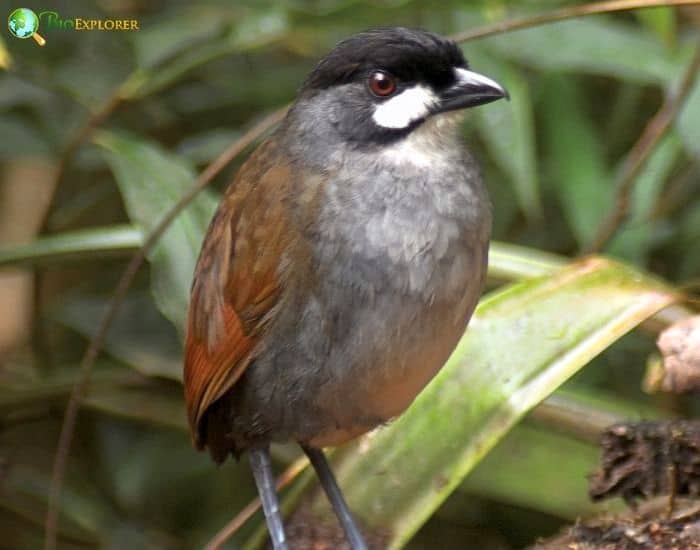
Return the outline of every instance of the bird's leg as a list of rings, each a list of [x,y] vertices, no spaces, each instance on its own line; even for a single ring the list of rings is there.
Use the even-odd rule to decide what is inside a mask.
[[[352,550],[367,550],[368,547],[353,518],[322,450],[301,445],[302,449],[308,457],[312,465],[342,527],[351,546]]]
[[[278,498],[276,492],[269,451],[269,447],[264,447],[249,450],[249,459],[262,505],[268,529],[272,542],[274,550],[288,550],[280,509]]]

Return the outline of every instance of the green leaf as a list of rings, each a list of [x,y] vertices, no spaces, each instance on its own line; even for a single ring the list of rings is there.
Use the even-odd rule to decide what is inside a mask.
[[[194,164],[207,164],[211,162],[224,152],[233,142],[241,137],[241,131],[225,128],[214,128],[198,134],[188,136],[178,145],[177,150],[178,154]]]
[[[45,136],[44,136],[35,125],[28,124],[26,120],[18,116],[4,114],[0,122],[0,134],[3,138],[0,142],[0,159],[5,160],[10,160],[18,157],[35,156],[47,156],[50,152],[50,146]]]
[[[560,389],[507,434],[484,458],[465,479],[459,490],[483,497],[570,520],[610,511],[611,503],[593,503],[588,496],[588,476],[598,465],[600,450],[591,437],[610,425],[626,419],[653,419],[659,417],[658,411],[610,392],[577,389]],[[612,502],[612,509],[624,507],[621,500]],[[579,423],[573,431],[569,423]],[[553,424],[553,418],[559,419]]]
[[[164,150],[156,144],[139,138],[114,133],[100,132],[95,139],[96,143],[105,149],[106,159],[114,174],[125,203],[130,219],[145,231],[153,229],[165,212],[175,204],[196,179],[192,167],[178,157]],[[148,255],[152,268],[151,275],[151,288],[158,308],[179,330],[183,331],[192,276],[197,257],[204,234],[213,215],[217,202],[213,194],[205,190],[199,194],[171,225]]]
[[[125,418],[157,426],[163,426],[176,429],[183,432],[188,431],[186,415],[182,391],[175,391],[174,387],[168,390],[151,387],[121,387],[112,388],[107,391],[97,391],[89,393],[84,400],[86,405],[94,410],[117,417]]]
[[[127,254],[142,246],[142,233],[138,228],[128,225],[113,226],[94,228],[74,231],[40,237],[30,243],[14,245],[0,245],[0,267],[8,265],[23,264],[33,265],[107,256],[118,254]]]
[[[688,150],[696,159],[700,159],[700,79],[698,79],[695,84],[693,89],[688,96],[680,112],[676,118],[676,124]]]
[[[154,307],[148,296],[144,294],[131,294],[124,301],[106,337],[104,348],[111,355],[134,368],[138,372],[146,376],[157,376],[180,381],[182,376],[182,347],[176,332]],[[67,299],[51,312],[51,318],[91,339],[107,306],[106,300],[102,298],[77,297]]]
[[[670,132],[655,149],[635,182],[631,197],[631,211],[627,220],[606,248],[606,252],[641,266],[648,264],[650,254],[652,249],[664,235],[662,228],[663,221],[652,219],[654,207],[664,191],[666,182],[682,152],[682,144],[678,136]]]
[[[196,48],[188,48],[180,55],[159,67],[157,71],[147,70],[139,71],[135,78],[135,85],[127,92],[127,96],[133,98],[142,97],[160,90],[178,80],[190,71],[222,56],[251,50],[265,45],[282,37],[288,28],[289,23],[286,17],[286,12],[280,9],[270,9],[260,13],[252,14],[233,25],[223,36],[201,44]]]
[[[697,245],[700,240],[700,203],[690,206],[680,225],[678,234],[674,243],[682,253],[680,255],[681,261],[679,270],[681,278],[686,278],[692,281],[696,281],[700,270],[700,249]]]
[[[657,7],[653,8],[635,10],[632,12],[642,23],[646,27],[658,37],[665,46],[674,46],[676,39],[676,21],[677,9],[672,7]]]
[[[8,112],[12,109],[24,107],[36,108],[41,107],[50,108],[50,103],[52,96],[48,90],[40,86],[39,83],[35,84],[24,79],[12,72],[0,73],[0,108]]]
[[[495,279],[510,280],[547,275],[566,264],[566,258],[541,250],[498,241],[491,241],[489,249],[489,263],[488,276]]]
[[[558,517],[573,521],[579,517],[601,512],[605,508],[591,502],[587,495],[587,475],[596,468],[599,452],[594,446],[526,422],[518,425],[477,465],[460,486],[460,490],[479,496],[532,510],[536,510]]]
[[[69,33],[61,32],[64,38],[69,38],[71,34],[75,35],[72,44],[72,55],[62,56],[59,61],[49,62],[51,67],[47,75],[51,74],[49,87],[59,89],[79,104],[93,112],[104,104],[105,100],[111,97],[133,70],[131,57],[124,47],[122,37],[129,33],[117,32],[81,32]],[[86,115],[76,112],[73,116],[64,118],[63,127],[57,129],[62,137],[66,137],[66,125],[79,125]],[[70,113],[63,104],[59,113],[46,118],[55,123],[60,123],[60,117]],[[61,48],[59,44],[52,42],[49,37],[48,47]]]
[[[174,428],[184,432],[187,428],[182,389],[180,385],[171,382],[147,379],[122,365],[102,359],[91,376],[89,387],[82,403],[85,407],[113,416],[130,419],[143,423]],[[73,387],[80,377],[80,370],[74,367],[62,367],[52,370],[49,374],[37,373],[27,376],[25,365],[21,372],[10,370],[0,373],[0,415],[6,415],[10,418],[19,411],[44,406],[48,403],[67,401]]]
[[[532,67],[548,71],[582,72],[603,75],[648,84],[666,84],[682,71],[683,57],[682,52],[671,52],[662,45],[649,39],[647,33],[632,25],[614,22],[608,17],[584,18],[547,25],[546,28],[536,27],[489,38],[483,41],[489,48],[503,57],[521,62]]]
[[[62,367],[52,370],[49,375],[44,374],[28,376],[28,367],[24,366],[20,372],[7,368],[0,373],[0,414],[11,414],[23,408],[46,404],[48,402],[67,399],[78,377],[79,369]],[[89,392],[93,392],[101,390],[109,391],[122,385],[134,384],[139,381],[135,373],[124,368],[101,360],[91,378]]]
[[[42,533],[45,520],[45,511],[36,503],[43,501],[49,489],[49,479],[47,472],[20,464],[11,468],[9,473],[3,472],[3,497],[0,501],[0,515],[10,514],[11,522],[15,530],[20,524],[23,528],[20,534],[2,531],[5,536],[10,535],[14,544],[9,547],[31,548],[28,541],[32,539],[32,535]],[[61,509],[61,519],[57,535],[69,548],[68,543],[76,544],[80,547],[90,547],[98,544],[99,532],[95,525],[95,513],[84,514],[85,507],[72,506],[77,499],[69,487]],[[93,510],[101,508],[99,499],[93,499]],[[28,545],[14,546],[19,540]],[[41,545],[41,538],[35,542]]]
[[[487,145],[491,154],[509,179],[520,208],[530,221],[542,218],[542,207],[537,173],[536,142],[533,107],[528,84],[521,71],[509,64],[488,56],[480,55],[477,50],[470,50],[470,61],[476,69],[485,73],[502,82],[511,95],[511,102],[475,110],[475,117],[480,133]]]
[[[161,16],[135,33],[128,33],[133,42],[137,66],[141,68],[151,68],[181,53],[187,49],[196,47],[222,33],[226,24],[234,17],[234,11],[229,8],[220,8],[205,6],[190,6],[180,10],[171,10],[165,17]]]
[[[100,526],[114,520],[115,514],[110,502],[104,499],[95,485],[84,472],[80,472],[74,467],[68,467],[66,485],[61,498],[61,514],[68,522],[73,533],[76,526],[79,530],[73,535],[83,537],[90,534],[99,534]],[[12,467],[9,474],[3,481],[3,502],[8,494],[16,498],[24,499],[31,498],[36,502],[46,501],[48,495],[51,476],[49,470],[40,469],[31,464],[17,464]]]
[[[591,258],[566,267],[551,276],[527,280],[488,296],[481,303],[469,329],[444,368],[402,417],[333,456],[334,469],[351,507],[368,527],[391,532],[389,548],[400,548],[459,484],[467,474],[522,416],[600,352],[654,313],[674,302],[676,296],[664,285],[624,265],[598,258]],[[324,517],[329,513],[325,499],[316,492],[313,502],[314,513]]]
[[[554,179],[553,188],[558,196],[565,217],[580,247],[584,248],[595,237],[600,222],[612,204],[614,192],[612,175],[605,162],[601,142],[584,107],[583,99],[574,81],[560,77],[553,77],[547,80],[545,102],[548,106],[544,123],[550,160]]]

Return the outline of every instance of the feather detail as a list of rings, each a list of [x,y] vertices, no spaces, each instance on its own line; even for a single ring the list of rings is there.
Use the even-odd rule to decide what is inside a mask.
[[[297,233],[291,226],[284,201],[291,181],[290,168],[270,165],[275,143],[271,141],[261,146],[244,165],[228,189],[206,235],[194,275],[186,332],[184,376],[186,405],[194,444],[201,450],[208,446],[215,457],[235,450],[234,442],[224,442],[225,426],[210,427],[213,421],[225,424],[225,419],[206,419],[209,408],[234,386],[254,360],[256,346],[265,335],[265,329],[280,295],[279,266],[281,258],[294,240]]]

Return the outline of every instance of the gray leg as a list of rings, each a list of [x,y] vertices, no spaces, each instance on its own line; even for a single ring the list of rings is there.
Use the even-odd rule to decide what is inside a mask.
[[[308,457],[331,504],[337,517],[341,524],[348,540],[353,550],[367,550],[368,548],[353,518],[322,450],[300,445]]]
[[[249,451],[249,456],[251,467],[261,501],[268,529],[272,542],[274,550],[288,550],[278,499],[275,488],[275,484],[271,465],[271,461],[268,447],[257,449],[253,449]]]

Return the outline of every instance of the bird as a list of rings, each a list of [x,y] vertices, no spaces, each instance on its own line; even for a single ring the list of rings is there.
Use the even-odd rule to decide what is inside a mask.
[[[270,443],[296,441],[308,457],[353,550],[368,548],[322,450],[340,445],[392,420],[403,412],[441,368],[462,335],[478,301],[485,280],[492,213],[478,164],[460,138],[460,123],[466,109],[508,97],[506,90],[493,80],[471,69],[457,43],[426,30],[398,27],[365,30],[341,41],[311,70],[279,127],[247,158],[227,188],[205,236],[193,277],[185,336],[184,367],[185,400],[194,446],[208,450],[216,463],[247,453],[274,550],[288,548],[271,466]]]

